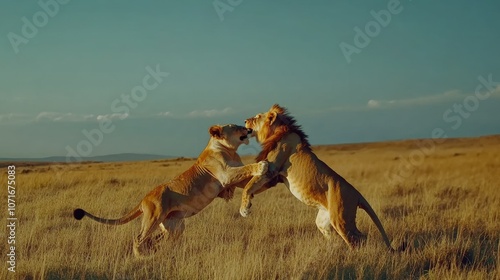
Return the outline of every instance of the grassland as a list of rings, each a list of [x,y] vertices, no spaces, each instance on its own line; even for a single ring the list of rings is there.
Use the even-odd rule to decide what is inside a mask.
[[[72,218],[73,208],[80,207],[100,216],[115,218],[129,211],[153,187],[168,180],[186,169],[194,162],[190,159],[121,163],[89,163],[66,165],[43,165],[17,164],[17,210],[18,226],[16,234],[17,273],[8,273],[6,262],[0,272],[0,279],[295,279],[499,279],[500,199],[500,136],[464,139],[450,139],[426,151],[425,157],[417,141],[408,141],[314,147],[314,152],[355,186],[367,199],[378,214],[395,248],[407,242],[407,249],[401,253],[387,253],[380,235],[366,213],[358,210],[358,228],[369,236],[366,245],[354,251],[349,250],[339,237],[327,242],[315,227],[316,210],[302,204],[282,185],[256,196],[253,202],[252,215],[245,219],[238,214],[240,190],[230,203],[219,198],[197,215],[186,220],[186,231],[177,243],[162,241],[156,254],[143,259],[135,259],[131,254],[132,239],[139,231],[139,219],[122,226],[106,226],[87,219],[78,222]],[[1,230],[0,251],[6,261],[7,243],[6,230]],[[7,179],[4,165],[0,179],[4,187]],[[6,201],[7,192],[2,186],[2,201]]]

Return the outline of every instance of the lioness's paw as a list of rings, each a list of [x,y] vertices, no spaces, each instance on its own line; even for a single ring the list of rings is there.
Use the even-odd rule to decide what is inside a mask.
[[[268,170],[269,166],[269,162],[265,161],[260,161],[258,164],[258,169],[256,174],[253,175],[256,176],[262,176],[266,174]]]

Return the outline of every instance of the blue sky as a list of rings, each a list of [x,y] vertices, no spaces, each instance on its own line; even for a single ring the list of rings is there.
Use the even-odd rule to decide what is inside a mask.
[[[475,136],[500,133],[500,62],[499,1],[263,1],[259,0],[227,1],[70,1],[64,5],[55,0],[23,1],[7,0],[0,3],[0,68],[0,157],[40,157],[65,154],[80,147],[80,154],[99,155],[128,152],[186,156],[197,156],[208,140],[208,127],[213,124],[233,123],[242,124],[244,119],[267,109],[275,103],[287,106],[308,134],[313,144],[326,144],[430,137],[433,130],[440,127],[448,137]],[[343,43],[358,49],[347,58],[340,47]],[[127,103],[121,98],[131,97],[133,92],[139,101]],[[241,149],[244,153],[254,151],[256,144]],[[151,71],[161,72],[159,77],[151,77]],[[114,129],[100,129],[103,122]],[[381,15],[378,22],[374,14]]]

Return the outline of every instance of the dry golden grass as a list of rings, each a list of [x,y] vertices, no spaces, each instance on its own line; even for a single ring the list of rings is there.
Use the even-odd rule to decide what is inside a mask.
[[[17,166],[17,173],[17,271],[14,275],[5,268],[0,271],[0,279],[148,279],[499,279],[500,199],[500,137],[493,136],[473,139],[448,139],[417,165],[406,171],[404,181],[391,180],[388,171],[394,173],[407,165],[407,159],[417,147],[414,141],[315,147],[315,153],[355,186],[367,199],[378,214],[395,248],[407,241],[407,249],[401,253],[387,253],[380,235],[366,213],[358,210],[358,226],[369,238],[366,245],[351,252],[339,237],[332,241],[325,240],[315,226],[316,210],[302,204],[282,185],[256,196],[253,202],[252,215],[248,218],[240,217],[238,211],[241,191],[228,204],[219,198],[197,215],[186,219],[186,230],[179,242],[162,241],[156,254],[143,259],[135,259],[131,253],[132,238],[138,233],[140,218],[124,226],[106,226],[87,219],[78,222],[72,218],[72,209],[80,207],[100,216],[112,218],[119,217],[136,205],[148,191],[188,168],[194,161],[189,160],[119,163],[90,163],[69,165]],[[6,252],[6,238],[3,230],[0,252]],[[5,185],[7,168],[2,166],[0,181]],[[7,195],[4,188],[3,201]]]

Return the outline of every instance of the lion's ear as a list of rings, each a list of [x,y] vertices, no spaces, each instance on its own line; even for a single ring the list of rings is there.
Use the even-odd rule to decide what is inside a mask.
[[[278,114],[275,112],[268,112],[268,119],[271,126],[276,120]]]
[[[219,125],[214,125],[209,128],[209,134],[213,137],[217,138],[221,138],[222,136],[222,127]]]
[[[286,112],[286,108],[285,107],[281,107],[279,104],[275,104],[270,108],[269,112],[274,112],[280,114],[284,114]]]

